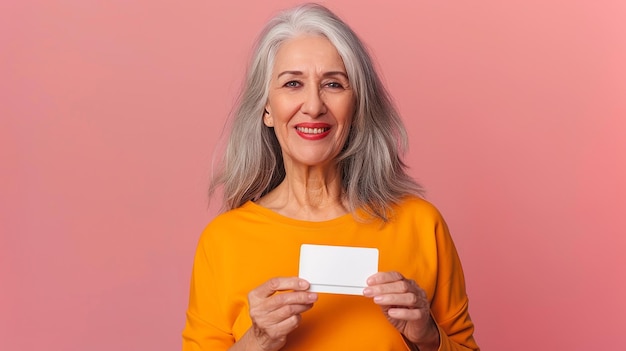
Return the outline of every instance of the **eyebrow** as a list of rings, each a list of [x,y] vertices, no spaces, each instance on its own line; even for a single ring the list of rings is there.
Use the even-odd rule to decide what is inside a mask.
[[[321,76],[326,77],[327,77],[339,75],[344,77],[345,79],[349,79],[346,73],[342,71],[328,71],[330,72],[326,72]],[[287,74],[299,76],[303,75],[303,71],[288,70],[290,71],[284,71],[278,74],[277,78],[279,78],[284,75],[288,75]]]

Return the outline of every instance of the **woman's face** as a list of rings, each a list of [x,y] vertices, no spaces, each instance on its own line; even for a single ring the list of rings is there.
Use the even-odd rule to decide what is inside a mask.
[[[269,96],[264,117],[265,125],[273,128],[282,149],[285,166],[325,166],[332,165],[334,159],[342,149],[347,139],[354,110],[354,93],[350,84],[342,59],[335,48],[328,39],[320,36],[304,35],[288,40],[281,45],[276,56],[270,83]]]

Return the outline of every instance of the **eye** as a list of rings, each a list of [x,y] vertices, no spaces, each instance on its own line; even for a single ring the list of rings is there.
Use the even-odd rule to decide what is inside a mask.
[[[327,87],[335,89],[339,89],[343,88],[343,85],[341,83],[337,82],[330,82],[326,84]]]
[[[290,81],[286,83],[285,82],[284,87],[295,88],[300,86],[301,85],[300,82],[296,81]]]

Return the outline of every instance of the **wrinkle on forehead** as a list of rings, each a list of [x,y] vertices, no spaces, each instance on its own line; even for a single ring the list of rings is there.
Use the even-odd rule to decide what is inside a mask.
[[[333,73],[340,72],[347,78],[347,73],[343,60],[335,47],[326,37],[308,34],[306,35],[300,35],[284,42],[279,49],[276,56],[273,69],[273,77],[276,78],[286,72],[298,72],[302,74],[313,74],[320,77]]]

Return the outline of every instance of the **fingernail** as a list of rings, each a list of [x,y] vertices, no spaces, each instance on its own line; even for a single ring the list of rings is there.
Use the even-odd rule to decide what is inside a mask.
[[[383,299],[383,297],[381,296],[375,296],[373,300],[376,302],[381,302]]]
[[[302,280],[300,280],[299,283],[299,287],[303,289],[307,288],[308,284],[306,281]]]
[[[317,299],[317,294],[315,293],[309,293],[308,295],[308,299],[311,301],[316,301]]]
[[[400,312],[396,309],[390,309],[386,312],[391,316],[398,315],[399,313]]]
[[[372,293],[372,289],[368,288],[365,288],[363,291],[363,295],[366,296],[370,296]]]

